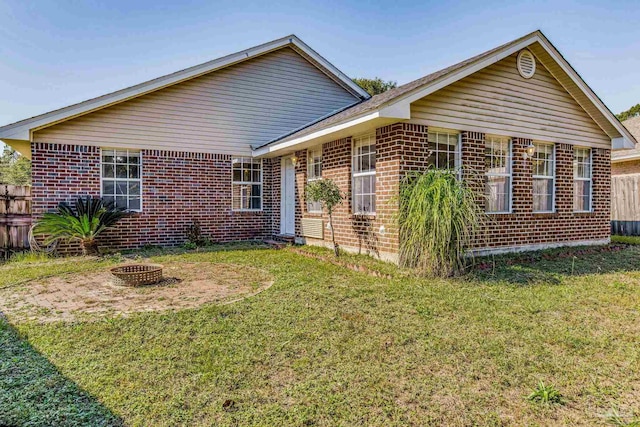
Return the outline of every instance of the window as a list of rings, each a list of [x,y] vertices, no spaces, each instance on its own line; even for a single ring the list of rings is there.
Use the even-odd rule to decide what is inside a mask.
[[[535,151],[532,161],[533,171],[533,212],[554,212],[555,167],[555,160],[554,145],[548,144],[534,143]]]
[[[376,161],[375,142],[375,135],[368,135],[354,138],[352,171],[353,169],[353,210],[354,214],[375,214],[375,190],[376,184],[375,165]]]
[[[511,211],[511,176],[512,172],[511,151],[511,139],[505,138],[487,136],[485,148],[485,164],[486,182],[485,193],[487,202],[486,209],[487,213],[507,213]]]
[[[428,145],[430,152],[428,160],[428,164],[438,169],[458,169],[460,165],[460,150],[459,135],[458,133],[442,131],[428,132]]]
[[[234,158],[232,161],[232,209],[240,211],[254,211],[261,210],[262,206],[262,160],[249,158]]]
[[[311,182],[322,178],[322,146],[308,151],[307,168],[307,182]],[[307,211],[313,213],[322,213],[322,207],[320,202],[314,201],[308,201],[307,204]]]
[[[141,193],[141,155],[139,151],[101,149],[101,196],[104,201],[114,203],[116,207],[132,211],[142,211]]]
[[[574,147],[573,170],[574,168],[574,210],[578,212],[590,212],[592,208],[591,198],[592,190],[592,163],[591,150],[588,148],[584,148]]]

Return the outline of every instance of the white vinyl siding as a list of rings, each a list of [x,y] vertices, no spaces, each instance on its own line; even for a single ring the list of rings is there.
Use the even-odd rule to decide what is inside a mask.
[[[241,157],[232,159],[232,209],[235,211],[258,211],[262,210],[262,159],[245,158]]]
[[[458,132],[442,131],[437,130],[428,132],[428,146],[430,153],[427,161],[430,166],[439,169],[459,170],[460,166],[460,136]]]
[[[577,212],[592,212],[592,154],[590,148],[574,147],[573,165],[574,175],[574,210]]]
[[[251,145],[260,145],[321,117],[355,102],[356,98],[292,49],[284,48],[241,63],[157,91],[35,132],[33,141],[55,143],[76,144],[144,149],[160,149],[196,152],[211,152],[234,155],[251,155]]]
[[[552,144],[534,143],[535,147],[535,152],[533,158],[531,159],[533,172],[533,211],[537,213],[545,213],[554,212],[555,208],[555,146]]]
[[[487,136],[485,147],[485,167],[486,183],[485,187],[486,205],[486,213],[507,213],[511,212],[512,190],[512,146],[510,138],[506,138]]]
[[[557,143],[566,143],[584,146],[610,148],[611,140],[596,123],[539,61],[534,77],[525,80],[518,74],[515,54],[433,93],[411,105],[411,122],[441,128],[484,132],[488,134],[506,135],[516,135],[520,137]]]
[[[352,169],[353,181],[352,185],[353,191],[353,213],[357,215],[375,215],[376,209],[376,158],[375,135],[367,135],[353,138],[353,152]]]
[[[101,149],[101,196],[104,201],[108,203],[112,203],[117,207],[126,210],[138,212],[142,210],[142,160],[140,151],[125,150]]]
[[[316,147],[318,148],[308,150],[307,167],[307,181],[308,183],[322,178],[322,146]],[[311,213],[322,213],[322,206],[320,202],[316,201],[307,201],[307,211]]]

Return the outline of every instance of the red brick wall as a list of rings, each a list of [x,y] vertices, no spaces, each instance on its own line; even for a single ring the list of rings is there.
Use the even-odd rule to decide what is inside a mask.
[[[427,144],[427,127],[403,122],[376,129],[376,216],[358,216],[352,214],[351,179],[352,146],[351,137],[323,144],[323,155],[322,176],[326,179],[332,179],[347,196],[344,203],[336,210],[334,217],[334,230],[338,244],[361,252],[392,259],[398,250],[398,234],[395,218],[400,181],[406,172],[425,169],[428,155]],[[302,195],[306,176],[306,152],[295,153],[301,160],[297,168],[297,178],[298,192]],[[307,212],[304,200],[300,199],[298,204],[300,216],[312,218],[322,217],[326,223],[329,219],[326,214],[320,215]],[[329,243],[331,237],[330,231],[326,230],[324,240]],[[380,226],[384,226],[384,233],[380,232]],[[298,236],[301,231],[296,228]]]
[[[280,232],[280,200],[281,158],[265,159],[263,171],[263,212],[232,212],[231,207],[231,156],[226,155],[143,150],[143,212],[127,218],[114,230],[107,234],[110,244],[120,248],[130,248],[146,244],[163,245],[181,244],[185,241],[187,228],[195,218],[200,221],[205,236],[215,241],[227,241],[268,237]],[[607,239],[610,231],[610,150],[593,149],[593,213],[573,213],[573,196],[572,145],[556,144],[556,213],[535,215],[532,211],[532,178],[530,161],[523,159],[522,154],[529,140],[515,138],[513,142],[513,213],[491,215],[487,227],[471,246],[475,249]],[[429,153],[427,146],[427,127],[408,123],[396,123],[376,130],[377,216],[353,216],[351,199],[351,137],[323,144],[323,177],[334,180],[347,196],[343,204],[336,209],[334,220],[334,230],[338,244],[368,253],[389,257],[397,252],[399,242],[395,224],[396,200],[401,179],[406,172],[425,170]],[[33,211],[36,216],[55,207],[59,201],[70,200],[79,195],[100,193],[99,148],[86,146],[34,143],[32,147],[33,169]],[[464,176],[476,188],[480,199],[484,190],[484,133],[462,132],[462,159]],[[304,198],[307,164],[306,149],[295,153],[299,160],[296,166],[296,235],[301,238],[300,221],[302,217],[322,217],[327,222],[328,216],[308,213]],[[325,229],[325,242],[330,240],[330,231]],[[379,232],[382,225],[386,232]]]
[[[612,175],[616,175],[635,174],[640,173],[640,160],[631,160],[633,161],[617,162],[611,164],[611,171]]]
[[[549,214],[533,214],[533,207],[531,162],[521,155],[531,140],[514,138],[513,143],[513,211],[509,214],[491,214],[486,227],[469,248],[475,249],[502,248],[518,246],[607,239],[610,235],[609,208],[610,187],[609,150],[593,149],[593,199],[594,213],[573,213],[573,146],[566,144],[556,144],[556,212]],[[397,252],[399,243],[394,218],[397,208],[395,200],[402,177],[406,172],[426,170],[429,152],[427,145],[427,127],[408,123],[397,123],[376,130],[377,217],[356,217],[351,214],[351,138],[334,141],[323,145],[323,177],[334,180],[348,196],[344,204],[337,210],[334,221],[337,242],[341,245],[376,254],[392,254]],[[477,192],[479,201],[484,204],[485,135],[477,132],[462,132],[462,152],[463,176]],[[300,159],[297,169],[297,192],[302,195],[306,178],[306,150],[295,153]],[[306,211],[306,205],[302,196],[297,206],[297,217],[319,217]],[[381,225],[386,227],[385,236],[378,233]],[[328,242],[331,236],[327,231],[324,240]],[[325,213],[323,220],[329,221]],[[299,226],[295,232],[300,235]]]
[[[556,184],[555,197],[556,213],[533,214],[532,176],[531,161],[523,158],[524,149],[531,141],[527,139],[513,138],[513,183],[512,214],[491,214],[485,229],[472,245],[474,249],[506,247],[524,245],[550,244],[574,241],[599,240],[610,238],[610,150],[600,149],[593,149],[593,213],[573,213],[573,146],[566,144],[556,144]],[[480,176],[484,173],[484,134],[473,132],[463,132],[462,137],[463,151],[462,160],[465,175]]]
[[[231,156],[227,155],[151,150],[142,150],[142,168],[143,212],[133,214],[121,221],[116,228],[106,233],[103,241],[113,248],[132,248],[147,244],[160,245],[173,245],[185,243],[187,227],[196,219],[200,221],[204,237],[221,242],[269,237],[279,229],[280,169],[280,159],[265,159],[263,169],[263,212],[232,212],[231,207]],[[53,209],[61,201],[69,201],[80,195],[100,195],[100,148],[86,146],[34,143],[32,147],[33,171],[33,212],[35,216]]]

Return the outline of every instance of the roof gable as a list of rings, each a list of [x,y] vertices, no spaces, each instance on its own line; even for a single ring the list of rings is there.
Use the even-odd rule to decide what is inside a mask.
[[[66,143],[123,148],[150,149],[165,149],[195,152],[214,152],[222,154],[251,155],[250,144],[265,142],[320,117],[356,102],[356,98],[291,48],[285,47],[216,71],[179,83],[34,131],[32,137],[33,142]]]
[[[359,99],[368,99],[369,95],[343,73],[294,35],[292,35],[248,49],[164,76],[127,88],[111,93],[8,125],[0,127],[0,139],[21,140],[30,140],[32,131],[83,115],[133,98],[195,78],[285,47],[292,48],[332,79]]]
[[[407,120],[411,118],[411,103],[420,99],[493,64],[527,47],[545,67],[552,74],[610,138],[614,148],[630,147],[635,143],[635,139],[602,102],[540,31],[536,31],[520,38],[449,67],[388,91],[338,113],[333,116],[315,123],[295,133],[273,141],[256,150],[256,155],[270,155],[300,144],[308,144],[336,136],[341,137],[351,121],[362,127],[363,121],[369,121],[373,124],[389,123],[390,119]]]
[[[611,142],[607,135],[581,106],[551,74],[542,64],[538,63],[535,74],[530,78],[526,79],[521,76],[517,68],[517,52],[503,59],[439,90],[411,104],[411,112],[412,122],[442,128],[465,130],[492,134],[516,136],[541,141],[572,144],[584,146],[607,148]]]

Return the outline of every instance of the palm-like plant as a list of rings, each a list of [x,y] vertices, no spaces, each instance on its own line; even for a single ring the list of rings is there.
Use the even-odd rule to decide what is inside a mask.
[[[73,208],[68,202],[61,202],[55,212],[45,213],[34,228],[34,234],[45,234],[45,244],[49,244],[55,241],[63,240],[68,241],[79,241],[84,255],[90,254],[95,255],[99,254],[99,247],[96,239],[99,234],[111,227],[126,214],[122,209],[114,207],[113,203],[105,203],[102,199],[90,196],[76,198]]]

